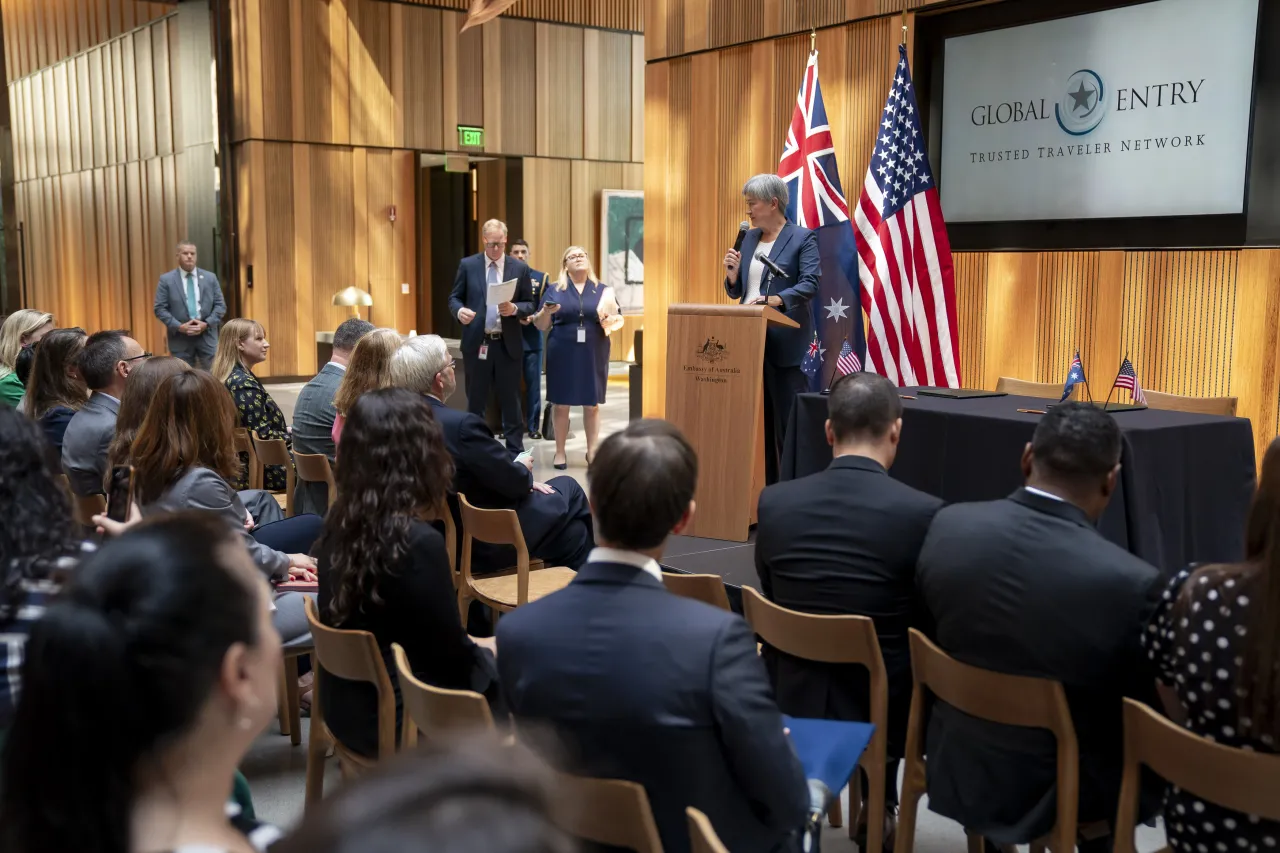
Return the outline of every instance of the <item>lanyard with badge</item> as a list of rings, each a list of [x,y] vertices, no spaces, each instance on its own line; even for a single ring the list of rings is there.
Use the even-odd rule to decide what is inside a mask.
[[[586,331],[584,325],[585,315],[584,302],[584,298],[586,290],[590,285],[590,281],[584,283],[583,291],[578,292],[576,287],[573,288],[578,297],[579,305],[579,311],[577,335],[577,343],[581,344],[586,342]]]

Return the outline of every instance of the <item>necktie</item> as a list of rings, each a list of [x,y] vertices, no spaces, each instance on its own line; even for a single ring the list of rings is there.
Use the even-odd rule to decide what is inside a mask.
[[[199,309],[194,277],[189,271],[186,275],[186,293],[187,303],[190,319],[199,319]]]
[[[486,309],[486,313],[485,326],[486,332],[497,332],[500,328],[497,310],[497,306],[492,304],[487,304]],[[488,267],[487,284],[498,284],[499,280],[496,262],[490,261]]]

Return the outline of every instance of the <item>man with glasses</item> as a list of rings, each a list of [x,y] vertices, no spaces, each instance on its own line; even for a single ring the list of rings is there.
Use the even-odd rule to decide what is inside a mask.
[[[77,362],[81,374],[92,393],[83,407],[71,418],[64,435],[62,449],[62,466],[76,495],[86,496],[103,493],[108,447],[114,435],[119,406],[127,378],[135,367],[152,355],[122,329],[98,332],[89,336]]]
[[[461,348],[464,360],[468,412],[484,418],[491,392],[496,392],[502,415],[503,432],[507,448],[513,453],[522,453],[524,428],[520,404],[520,382],[523,360],[523,338],[520,320],[533,313],[532,285],[528,265],[506,254],[508,228],[503,222],[495,219],[485,222],[482,228],[484,252],[462,259],[449,300],[450,313],[462,324]],[[509,301],[491,304],[488,299],[489,286],[516,280],[515,293]]]
[[[196,267],[197,251],[193,243],[185,241],[177,245],[177,268],[160,276],[153,307],[154,315],[166,325],[169,353],[193,367],[210,367],[217,347],[219,326],[226,311],[226,304],[217,277],[211,272]]]

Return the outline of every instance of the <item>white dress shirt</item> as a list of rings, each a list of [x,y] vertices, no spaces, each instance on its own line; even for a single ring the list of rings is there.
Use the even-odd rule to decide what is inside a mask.
[[[189,273],[192,277],[194,285],[197,309],[197,315],[191,319],[203,320],[199,315],[201,296],[201,278],[198,266],[192,269]],[[182,296],[182,304],[187,308],[187,297],[186,292],[188,272],[177,266],[176,270],[179,276],[180,280]]]
[[[643,570],[661,583],[662,579],[661,567],[654,559],[638,552],[604,547],[594,547],[588,557],[588,563],[602,562],[627,564]]]
[[[747,285],[745,303],[749,304],[761,296],[761,286],[766,270],[762,262],[756,259],[754,253],[748,260]],[[757,252],[761,252],[768,257],[776,241],[762,242],[758,244]]]
[[[1043,490],[1034,487],[1024,486],[1025,490],[1033,494],[1059,502],[1066,502],[1063,498]]]
[[[497,282],[501,283],[506,280],[504,276],[505,270],[505,254],[501,255],[498,260],[494,261],[486,255],[484,255],[485,267],[485,282],[486,310],[481,314],[487,314],[488,302],[487,304],[488,288],[490,281],[490,272],[491,267],[497,266]],[[486,326],[485,332],[495,334],[502,331],[501,322],[501,315],[497,315],[496,324],[492,327]]]

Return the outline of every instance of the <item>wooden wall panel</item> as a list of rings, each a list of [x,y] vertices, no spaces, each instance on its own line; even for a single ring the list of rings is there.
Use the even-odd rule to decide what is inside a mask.
[[[537,77],[538,129],[537,155],[579,159],[584,156],[583,149],[583,29],[538,23],[537,40],[539,61]]]
[[[501,19],[520,18],[589,27],[636,32],[644,32],[645,10],[645,0],[523,0],[504,12]],[[464,11],[470,7],[470,0],[402,0],[406,3]]]
[[[5,36],[7,79],[11,82],[41,70],[173,12],[172,4],[160,2],[139,2],[135,0],[0,0],[0,13],[3,17]]]

